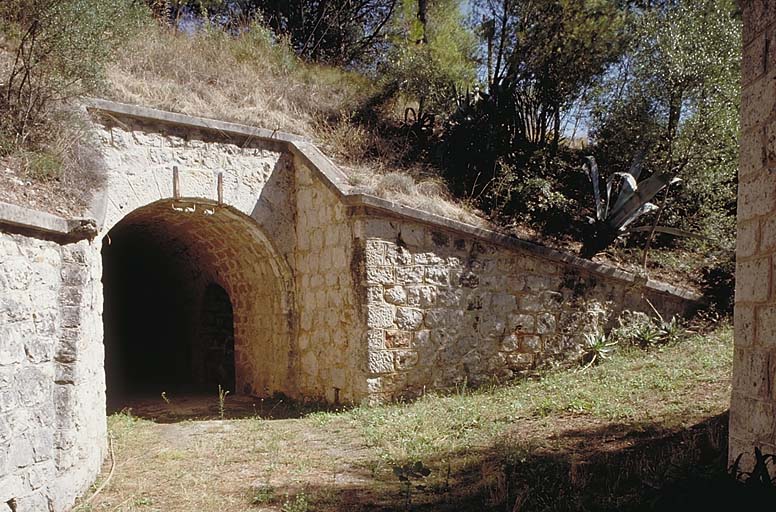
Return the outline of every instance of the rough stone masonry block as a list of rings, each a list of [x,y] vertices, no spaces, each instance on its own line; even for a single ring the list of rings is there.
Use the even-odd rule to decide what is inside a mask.
[[[776,215],[772,215],[763,219],[760,229],[759,246],[759,250],[764,253],[776,251]],[[738,237],[742,236],[739,227]],[[739,256],[745,256],[738,253],[736,254]]]
[[[771,116],[776,98],[776,92],[773,87],[773,81],[766,77],[762,77],[744,88],[742,92],[741,105],[741,134],[748,134],[758,127],[764,126],[767,119]]]
[[[736,279],[735,294],[737,302],[763,302],[767,300],[769,291],[771,264],[769,256],[748,261],[738,262],[736,266]]]
[[[767,34],[763,32],[757,35],[743,48],[741,74],[742,72],[742,85],[746,86],[766,72],[766,52],[767,46],[766,42]]]
[[[738,169],[738,175],[740,179],[748,179],[752,174],[761,170],[765,164],[765,145],[763,144],[764,128],[760,128],[740,137],[740,141]]]
[[[746,393],[751,397],[763,399],[769,399],[773,391],[771,383],[776,364],[776,360],[770,351],[737,347],[735,347],[733,365],[734,369],[733,386],[738,390]]]
[[[396,317],[395,322],[397,327],[402,330],[412,331],[418,329],[423,323],[423,313],[419,310],[402,307],[398,307],[396,313]]]
[[[736,253],[737,257],[745,258],[753,256],[757,253],[758,247],[759,223],[759,219],[754,219],[752,220],[739,222],[737,229],[736,246]],[[776,243],[776,239],[774,241],[770,243]]]
[[[735,341],[736,347],[749,347],[754,343],[755,331],[755,306],[741,304],[735,305],[734,320]]]
[[[776,347],[776,305],[769,305],[756,308],[756,344],[763,347]]]
[[[392,373],[394,370],[394,362],[393,353],[389,351],[370,351],[368,355],[368,364],[367,369],[369,373],[376,374]]]
[[[741,2],[743,9],[743,24],[745,28],[743,35],[743,43],[747,45],[760,34],[762,34],[766,27],[774,19],[774,8],[770,4],[773,0],[745,0]]]

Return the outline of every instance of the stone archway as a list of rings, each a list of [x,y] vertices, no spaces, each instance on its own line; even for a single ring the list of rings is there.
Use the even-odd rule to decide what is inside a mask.
[[[164,199],[136,209],[112,226],[103,239],[103,286],[107,392],[109,404],[115,405],[127,394],[171,392],[200,392],[215,393],[219,385],[236,393],[266,396],[278,392],[293,394],[295,387],[291,371],[294,358],[292,341],[293,312],[289,272],[254,220],[230,207],[202,199]]]

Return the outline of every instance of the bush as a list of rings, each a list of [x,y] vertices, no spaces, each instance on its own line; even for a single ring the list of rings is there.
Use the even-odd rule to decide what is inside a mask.
[[[0,20],[14,60],[4,77],[0,99],[0,130],[12,136],[15,146],[25,146],[44,133],[54,103],[96,90],[103,81],[105,64],[119,44],[125,41],[129,34],[147,18],[147,10],[131,0],[115,0],[108,2],[101,0],[5,0],[0,7]]]

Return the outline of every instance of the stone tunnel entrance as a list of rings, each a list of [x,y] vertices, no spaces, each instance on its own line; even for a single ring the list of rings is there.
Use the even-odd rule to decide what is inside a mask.
[[[217,396],[219,387],[234,394],[266,396],[276,392],[292,393],[294,384],[288,380],[291,357],[290,332],[292,322],[287,273],[267,240],[252,219],[228,207],[201,200],[163,200],[133,211],[114,226],[103,239],[103,278],[105,363],[108,410],[120,409],[129,401],[145,396],[152,397],[199,394]]]

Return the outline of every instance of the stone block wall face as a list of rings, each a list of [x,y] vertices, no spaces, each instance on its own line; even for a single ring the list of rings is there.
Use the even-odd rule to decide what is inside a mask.
[[[365,336],[366,329],[364,309],[357,294],[362,272],[358,254],[354,252],[354,240],[353,223],[344,204],[304,163],[297,162],[297,216],[296,293],[299,323],[297,343],[299,350],[299,383],[301,396],[335,402],[359,402],[366,394],[365,364],[366,356]]]
[[[776,287],[774,281],[776,258],[776,103],[776,3],[766,0],[743,0],[741,4],[744,22],[743,43],[740,155],[738,200],[737,257],[734,324],[735,328],[735,344],[730,423],[729,458],[731,462],[742,453],[743,471],[751,470],[754,460],[753,448],[758,445],[766,453],[776,453],[776,388],[773,384],[776,373]]]
[[[667,317],[684,311],[681,303],[640,286],[632,287],[621,281],[594,275],[574,267],[524,252],[489,244],[471,237],[416,223],[369,215],[359,221],[363,233],[368,333],[367,373],[369,398],[376,402],[417,395],[425,390],[449,388],[465,383],[477,385],[492,379],[502,382],[537,367],[546,360],[577,357],[584,337],[600,319],[590,315],[586,306],[593,301],[610,305],[612,317],[624,309],[651,312],[645,296]]]
[[[94,248],[87,242],[62,246],[55,243],[13,234],[0,233],[0,504],[15,497],[20,511],[64,510],[91,483],[99,470],[105,449],[106,427],[104,415],[93,411],[104,411],[104,394],[101,311],[101,302],[92,300],[99,292],[100,262],[92,259]]]
[[[224,203],[253,218],[272,241],[277,251],[285,257],[291,257],[296,240],[294,236],[293,163],[290,155],[279,150],[268,149],[267,145],[244,140],[219,138],[192,130],[183,130],[167,126],[141,122],[126,118],[120,123],[95,124],[95,134],[104,163],[107,182],[101,195],[107,197],[105,225],[105,232],[135,209],[173,196],[173,166],[179,169],[180,197],[217,200],[217,174],[223,172],[223,191]]]

